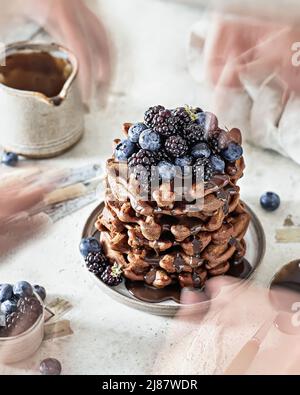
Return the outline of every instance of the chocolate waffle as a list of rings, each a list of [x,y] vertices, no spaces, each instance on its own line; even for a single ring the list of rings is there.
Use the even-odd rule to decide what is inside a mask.
[[[107,161],[107,172],[105,206],[96,223],[96,227],[101,233],[101,242],[105,253],[111,264],[117,263],[122,267],[124,276],[129,280],[142,282],[156,288],[164,288],[171,284],[177,283],[182,287],[203,287],[207,278],[227,273],[231,265],[241,262],[246,252],[246,244],[244,238],[249,225],[250,217],[240,199],[240,189],[236,182],[242,177],[245,166],[243,157],[241,156],[234,161],[224,160],[224,171],[215,173],[208,179],[204,178],[198,182],[179,183],[181,190],[175,187],[177,174],[171,182],[160,181],[153,188],[152,177],[148,185],[152,186],[148,190],[129,168],[128,163],[118,160],[114,156]],[[208,140],[213,138],[215,146],[221,154],[232,143],[239,147],[242,141],[240,131],[236,128],[229,131],[218,129],[209,131]],[[131,124],[124,124],[124,130],[127,137]],[[119,147],[120,141],[116,140],[115,144]]]

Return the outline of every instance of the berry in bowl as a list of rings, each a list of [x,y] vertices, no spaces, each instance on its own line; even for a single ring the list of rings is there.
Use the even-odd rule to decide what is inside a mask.
[[[40,346],[42,342],[44,334],[44,305],[42,299],[46,297],[46,293],[44,288],[36,285],[34,286],[25,281],[19,281],[15,285],[7,284],[0,284],[0,363],[15,363],[25,359],[34,354]]]

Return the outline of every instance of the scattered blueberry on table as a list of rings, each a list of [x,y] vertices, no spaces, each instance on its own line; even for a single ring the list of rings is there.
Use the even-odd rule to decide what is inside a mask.
[[[264,209],[267,211],[272,212],[279,208],[280,204],[280,199],[279,195],[273,192],[266,192],[266,193],[262,195],[260,199],[260,203],[263,209]]]
[[[62,367],[60,362],[56,359],[52,358],[50,358],[43,360],[40,364],[40,373],[43,375],[60,375],[62,371]]]
[[[10,167],[16,166],[19,160],[19,159],[18,155],[12,152],[4,152],[2,156],[2,163],[7,166],[12,166]]]

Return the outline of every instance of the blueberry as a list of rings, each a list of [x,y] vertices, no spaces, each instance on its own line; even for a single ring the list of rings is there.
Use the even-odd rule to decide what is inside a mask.
[[[128,132],[128,137],[131,142],[136,143],[139,141],[139,138],[142,132],[147,129],[147,126],[145,124],[141,123],[138,123],[131,126]]]
[[[62,367],[60,362],[56,359],[52,358],[50,358],[43,360],[40,364],[40,373],[43,375],[60,375],[62,371]]]
[[[13,287],[9,284],[1,284],[0,287],[0,303],[2,303],[12,298],[13,296]]]
[[[228,147],[223,150],[222,149],[221,155],[224,159],[230,162],[234,162],[242,157],[243,153],[243,148],[238,144],[233,142],[229,144]]]
[[[261,206],[267,211],[269,211],[271,212],[276,210],[280,205],[280,198],[276,193],[272,192],[267,192],[261,196],[260,201]]]
[[[87,257],[88,254],[91,253],[101,252],[101,246],[99,242],[96,238],[92,237],[88,238],[86,238],[81,240],[79,248],[81,253],[84,257]]]
[[[33,288],[35,292],[41,299],[43,302],[46,298],[46,291],[44,287],[38,285],[34,285]]]
[[[211,154],[211,151],[209,147],[206,143],[199,143],[193,147],[191,152],[193,157],[197,159],[200,159],[209,158]]]
[[[193,158],[190,156],[183,156],[185,157],[177,158],[175,160],[175,165],[180,167],[191,166],[192,166],[193,162]]]
[[[173,164],[166,161],[160,161],[158,165],[158,173],[160,177],[164,180],[171,180],[175,178],[176,174],[176,166],[173,165]]]
[[[193,158],[190,156],[183,156],[185,157],[177,158],[175,160],[175,165],[181,168],[182,170],[183,176],[187,177],[192,175],[192,170]]]
[[[212,166],[212,168],[215,173],[219,173],[223,174],[225,170],[225,163],[220,156],[216,155],[212,155],[210,159],[211,164]]]
[[[159,150],[161,146],[161,142],[159,134],[152,130],[152,129],[148,129],[144,131],[140,134],[139,140],[139,144],[141,148],[146,150],[155,151]]]
[[[217,117],[213,114],[209,112],[201,112],[197,114],[196,124],[197,122],[201,127],[205,133],[216,130],[218,126],[218,121]]]
[[[15,296],[25,298],[23,297],[28,297],[32,296],[33,292],[33,290],[32,285],[25,281],[21,281],[17,283],[16,283],[13,288],[13,293]]]
[[[10,152],[4,152],[3,156],[2,157],[2,163],[8,166],[15,166],[18,162],[19,159],[17,154]]]
[[[206,114],[205,112],[201,112],[197,114],[196,124],[197,122],[200,126],[205,127],[206,121]]]
[[[136,145],[129,140],[123,140],[122,142],[118,144],[115,150],[115,156],[118,161],[127,161],[130,157],[135,151],[136,149]]]
[[[197,107],[195,108],[193,108],[193,112],[196,114],[202,113],[203,111],[201,108]]]
[[[17,310],[17,302],[14,300],[7,300],[1,304],[1,312],[6,315],[11,314]]]

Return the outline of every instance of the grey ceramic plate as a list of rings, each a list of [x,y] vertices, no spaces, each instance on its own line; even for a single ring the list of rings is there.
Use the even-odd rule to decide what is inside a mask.
[[[163,316],[173,316],[180,311],[180,314],[190,314],[195,312],[195,310],[206,310],[208,307],[210,302],[206,301],[192,305],[183,305],[170,300],[157,303],[151,303],[142,301],[131,295],[125,286],[124,283],[117,287],[109,287],[91,273],[87,272],[103,291],[114,299],[121,303],[139,310],[153,314]],[[251,278],[262,261],[265,251],[265,235],[261,224],[254,212],[246,205],[247,210],[251,217],[250,225],[245,238],[247,245],[247,252],[246,257],[253,269],[250,275],[247,279],[243,281],[243,284]],[[95,237],[99,237],[99,233],[94,225],[100,213],[104,206],[102,202],[90,215],[84,227],[82,235],[83,238],[94,236]],[[235,285],[236,290],[239,285]]]

